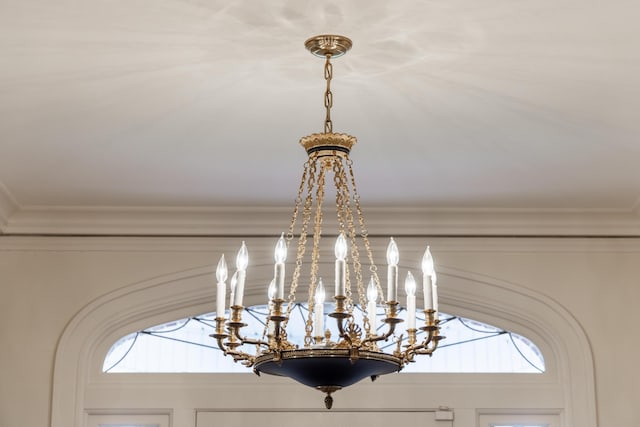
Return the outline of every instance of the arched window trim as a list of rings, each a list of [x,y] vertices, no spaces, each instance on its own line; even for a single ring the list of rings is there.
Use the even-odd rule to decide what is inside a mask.
[[[105,376],[101,371],[104,355],[114,340],[127,333],[161,322],[209,310],[214,304],[211,283],[211,266],[172,274],[122,288],[101,297],[90,303],[74,317],[65,330],[58,345],[54,370],[52,417],[52,427],[81,427],[83,418],[85,390],[88,384],[103,381]],[[547,367],[544,377],[552,376],[562,385],[565,398],[565,415],[569,425],[596,426],[595,392],[592,355],[585,333],[570,313],[552,299],[533,291],[491,278],[440,266],[439,274],[447,284],[441,292],[443,310],[501,326],[532,339],[544,353]],[[249,304],[261,303],[263,296],[262,289],[249,289],[246,299]]]

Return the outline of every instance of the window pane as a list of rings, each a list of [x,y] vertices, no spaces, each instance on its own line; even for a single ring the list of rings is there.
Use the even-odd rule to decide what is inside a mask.
[[[247,368],[223,355],[214,339],[208,336],[214,332],[215,322],[215,313],[209,313],[158,325],[123,337],[114,344],[108,353],[103,366],[104,372],[248,372]],[[409,365],[401,372],[484,372],[537,373],[544,372],[544,359],[539,349],[527,338],[477,321],[441,313],[441,334],[446,337],[432,357],[418,357],[416,362]],[[246,337],[259,339],[263,336],[267,308],[263,305],[246,308],[242,320],[249,325],[242,330]],[[290,314],[288,340],[302,346],[304,337],[291,332],[295,330],[303,331],[308,311],[304,304],[297,304]],[[328,317],[325,323],[334,337],[338,335],[336,328]],[[396,344],[391,341],[383,344],[391,350]],[[378,325],[382,325],[383,312],[380,308]],[[361,312],[357,306],[353,316],[361,317]],[[327,306],[324,313],[329,313],[331,308]],[[401,310],[400,318],[406,313]]]

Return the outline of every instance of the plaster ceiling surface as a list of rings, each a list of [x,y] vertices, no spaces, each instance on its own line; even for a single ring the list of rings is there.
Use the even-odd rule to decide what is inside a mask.
[[[146,0],[3,0],[0,4],[0,185],[19,207],[143,207],[288,206],[293,201],[306,155],[298,143],[300,137],[323,130],[323,61],[310,55],[302,45],[308,37],[329,32],[349,36],[355,45],[346,56],[334,59],[334,130],[358,137],[352,156],[359,189],[365,205],[447,208],[587,209],[633,209],[640,195],[640,7],[639,1],[509,0],[292,1]]]

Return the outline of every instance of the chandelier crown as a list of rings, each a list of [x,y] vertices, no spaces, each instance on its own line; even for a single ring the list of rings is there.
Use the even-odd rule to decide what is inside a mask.
[[[325,115],[324,132],[303,137],[300,142],[308,154],[301,179],[289,228],[277,241],[274,253],[274,275],[267,289],[269,313],[261,339],[249,338],[242,335],[243,292],[249,257],[244,241],[236,258],[236,271],[230,282],[229,317],[225,317],[227,267],[223,255],[218,265],[216,333],[212,334],[225,354],[253,369],[256,374],[268,374],[288,377],[326,393],[325,404],[329,410],[333,403],[332,393],[368,377],[374,380],[381,375],[399,371],[418,355],[431,355],[444,337],[439,334],[436,276],[431,253],[428,246],[422,260],[424,307],[424,326],[416,327],[416,280],[410,271],[405,280],[407,329],[402,334],[397,326],[404,321],[399,315],[398,282],[398,266],[400,255],[396,242],[391,238],[387,251],[386,299],[379,303],[384,294],[372,252],[349,154],[357,138],[346,134],[333,133],[331,81],[333,77],[332,58],[344,55],[352,46],[351,39],[336,35],[322,35],[308,39],[304,44],[311,53],[325,59],[324,75],[326,82],[324,97]],[[334,183],[337,226],[335,231],[333,311],[325,313],[325,302],[328,291],[320,275],[320,263],[325,185],[328,178]],[[287,328],[301,283],[308,284],[307,317],[303,331],[295,331],[304,337],[303,343],[294,343],[288,338],[296,334]],[[291,277],[285,274],[287,254],[297,235],[296,256]],[[377,344],[389,340],[395,342],[394,349],[386,352]],[[363,265],[368,267],[370,275],[366,289]],[[377,311],[384,310],[382,325],[378,325]],[[285,285],[288,281],[289,292],[285,300]]]

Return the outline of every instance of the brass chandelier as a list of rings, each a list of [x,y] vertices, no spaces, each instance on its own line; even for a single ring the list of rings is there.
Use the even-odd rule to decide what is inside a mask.
[[[236,272],[230,280],[229,317],[225,318],[227,267],[223,254],[216,269],[217,283],[216,333],[211,335],[225,354],[253,369],[256,374],[268,374],[287,377],[326,393],[325,404],[328,410],[332,405],[332,393],[368,377],[374,380],[381,375],[399,371],[419,355],[431,355],[444,337],[439,334],[437,287],[433,259],[428,247],[422,260],[424,307],[424,324],[416,327],[416,281],[410,271],[405,279],[407,328],[403,333],[398,326],[405,321],[399,316],[400,306],[398,295],[398,248],[392,237],[387,249],[386,300],[375,265],[349,155],[356,138],[346,134],[334,133],[331,115],[333,100],[331,85],[333,74],[331,59],[344,55],[352,46],[351,39],[337,35],[322,35],[308,39],[304,45],[314,55],[325,59],[324,74],[326,82],[324,132],[303,137],[300,142],[308,154],[298,191],[288,232],[280,237],[275,248],[274,277],[268,288],[268,314],[262,337],[257,339],[243,336],[243,297],[248,255],[244,241],[236,257]],[[325,287],[320,276],[320,263],[325,185],[328,175],[335,187],[336,229],[333,310],[325,314]],[[301,280],[308,283],[307,314],[304,331],[295,331],[304,336],[304,343],[296,345],[288,338],[295,333],[287,329]],[[288,250],[297,237],[296,257],[291,277],[287,280],[285,266]],[[385,309],[382,324],[378,328],[376,313],[379,307]],[[393,350],[385,351],[378,346],[385,341],[394,341]],[[363,264],[367,265],[371,276],[365,290]],[[325,321],[334,323],[335,337],[331,333]],[[289,293],[285,300],[285,284],[289,281]]]

